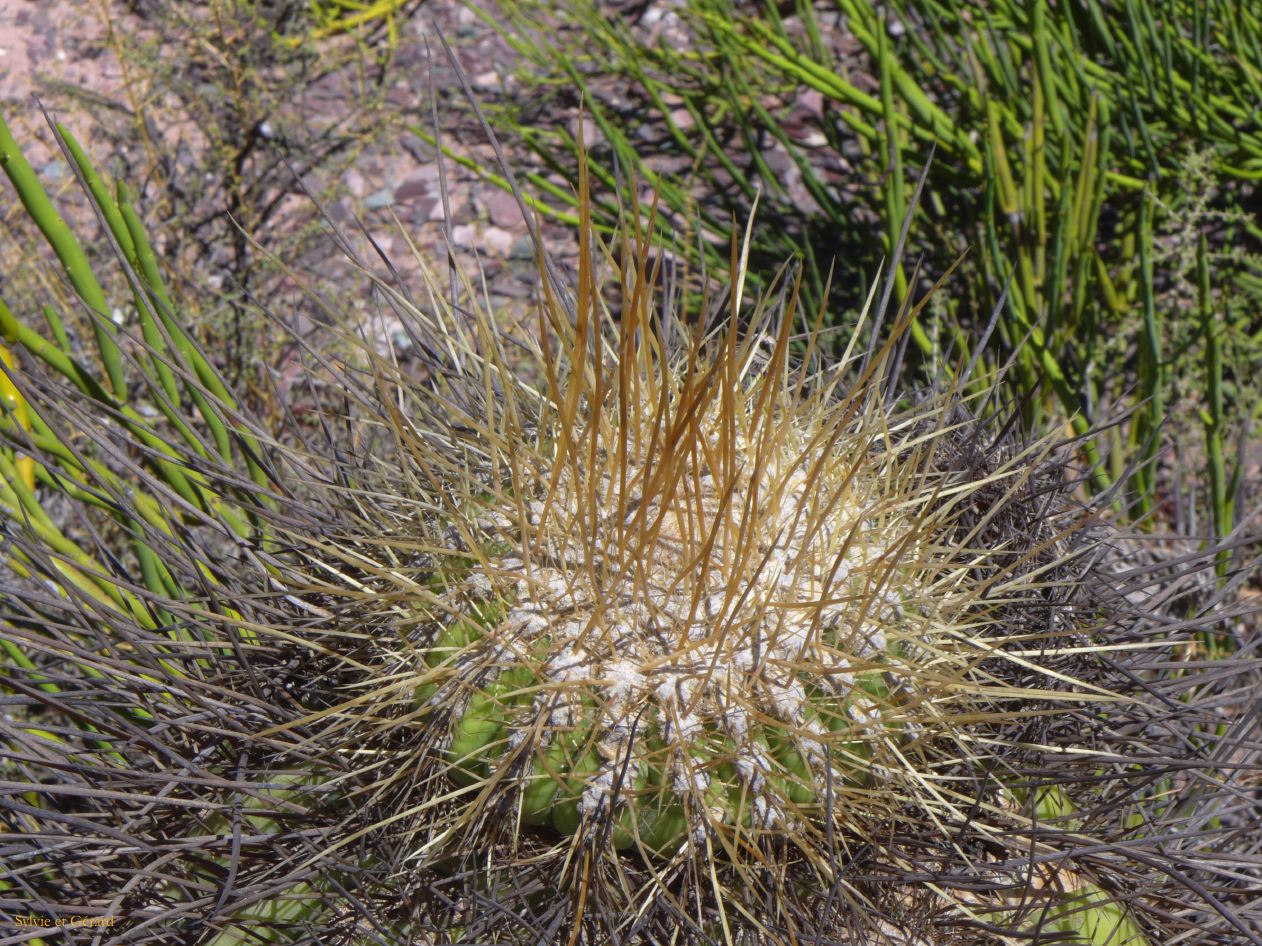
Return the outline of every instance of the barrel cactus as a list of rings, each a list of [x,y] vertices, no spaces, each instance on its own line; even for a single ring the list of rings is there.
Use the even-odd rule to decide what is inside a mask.
[[[1083,942],[1143,946],[1177,930],[1191,943],[1248,934],[1249,902],[1208,866],[1242,844],[1250,820],[1219,801],[1229,786],[1213,751],[1225,736],[1212,694],[1254,670],[1241,656],[1204,679],[1175,665],[1209,625],[1196,609],[1201,568],[1170,568],[1160,590],[1080,488],[1074,443],[1017,438],[1000,378],[974,379],[962,364],[938,387],[902,389],[895,364],[914,311],[892,315],[838,347],[797,306],[792,274],[750,299],[741,276],[725,288],[664,280],[633,212],[614,255],[584,221],[577,278],[570,284],[541,255],[537,332],[507,336],[470,285],[452,295],[431,278],[423,303],[376,283],[411,338],[411,364],[366,346],[340,361],[312,359],[319,418],[269,426],[234,398],[181,322],[124,192],[110,193],[67,138],[131,282],[136,325],[112,326],[74,255],[59,251],[111,373],[4,309],[7,407],[3,429],[6,673],[5,784],[15,786],[1,897],[9,913],[88,909],[121,918],[111,935],[130,943],[178,932],[190,942],[878,943]],[[19,153],[7,151],[6,171],[49,239],[70,244]],[[1185,866],[1167,871],[1145,850],[1167,843]]]

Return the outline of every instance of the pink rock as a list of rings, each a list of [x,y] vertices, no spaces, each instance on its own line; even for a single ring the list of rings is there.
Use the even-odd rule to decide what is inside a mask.
[[[692,113],[685,108],[678,108],[670,112],[670,120],[681,130],[687,130],[693,128],[696,124]]]
[[[511,193],[497,188],[491,188],[483,197],[491,222],[494,226],[510,230],[524,227],[525,223],[521,210],[516,200]]]
[[[604,137],[594,119],[586,115],[582,120],[582,140],[585,148],[589,148],[604,141]],[[569,130],[577,144],[580,136],[579,121],[576,117],[569,122]]]
[[[481,238],[480,250],[490,255],[503,258],[508,256],[512,249],[516,239],[513,234],[501,228],[493,226],[485,229]]]
[[[395,200],[400,203],[411,203],[420,201],[436,193],[438,189],[432,180],[419,175],[409,175],[394,191]]]

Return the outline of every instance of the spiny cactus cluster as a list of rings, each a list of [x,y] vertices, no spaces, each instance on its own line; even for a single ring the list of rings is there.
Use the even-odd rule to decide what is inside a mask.
[[[1257,677],[1247,653],[1215,664],[1180,663],[1213,618],[1166,590],[1153,608],[1149,571],[1125,571],[1117,538],[1079,488],[1074,444],[1014,437],[1001,378],[968,379],[925,390],[900,390],[892,367],[914,311],[835,352],[797,306],[792,278],[748,300],[742,280],[701,298],[663,289],[636,211],[628,216],[619,259],[584,224],[576,283],[566,286],[541,257],[537,333],[507,337],[468,284],[453,298],[430,279],[423,305],[381,282],[372,287],[404,322],[417,357],[407,365],[365,347],[334,375],[344,397],[320,401],[320,421],[271,430],[216,386],[155,275],[123,255],[146,331],[118,332],[133,399],[162,398],[161,420],[145,419],[71,353],[58,353],[22,319],[6,316],[14,404],[3,429],[5,695],[6,809],[4,910],[48,911],[79,903],[124,916],[114,941],[265,942],[975,943],[1070,940],[1121,945],[1236,942],[1258,918],[1254,889],[1234,864],[1257,810],[1220,756],[1256,773],[1257,742],[1223,740],[1239,687]],[[58,523],[44,505],[69,499]]]

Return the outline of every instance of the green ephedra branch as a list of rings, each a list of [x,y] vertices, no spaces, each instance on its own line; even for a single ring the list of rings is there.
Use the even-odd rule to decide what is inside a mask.
[[[1231,617],[1200,603],[1212,552],[1154,566],[1135,565],[1127,542],[1082,496],[1075,443],[1014,441],[1001,377],[946,389],[898,389],[893,365],[916,311],[898,312],[872,343],[826,344],[815,313],[798,311],[793,269],[757,298],[747,298],[735,240],[732,284],[720,288],[676,270],[668,280],[636,207],[610,247],[590,227],[584,178],[577,279],[563,284],[541,252],[536,331],[509,337],[466,282],[445,296],[427,270],[422,303],[378,280],[372,288],[407,328],[410,360],[361,345],[349,361],[310,353],[319,424],[291,415],[274,430],[231,398],[150,268],[123,257],[145,331],[106,331],[112,379],[9,316],[3,468],[6,755],[3,908],[13,914],[85,905],[124,916],[112,942],[158,941],[176,931],[188,942],[891,943],[1074,942],[1118,946],[1256,941],[1257,903],[1235,862],[1256,811],[1239,773],[1257,772],[1257,745],[1230,725],[1258,668],[1246,649],[1213,663],[1183,663],[1208,623]],[[10,175],[30,207],[33,178]]]

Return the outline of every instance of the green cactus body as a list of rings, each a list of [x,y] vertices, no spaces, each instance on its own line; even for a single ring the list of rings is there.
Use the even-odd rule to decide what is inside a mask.
[[[634,850],[642,847],[650,855],[667,856],[677,850],[688,832],[688,821],[682,802],[670,791],[665,760],[666,747],[655,731],[646,738],[647,752],[650,761],[641,765],[634,786],[634,792],[624,797],[624,806],[613,827],[613,843],[619,850]]]
[[[529,668],[517,667],[505,672],[493,683],[473,693],[466,708],[453,727],[447,754],[452,767],[452,777],[468,785],[487,777],[495,765],[510,726],[514,719],[514,710],[520,705],[521,695],[534,681]]]
[[[661,710],[650,703],[642,721],[641,757],[629,758],[599,751],[600,710],[596,697],[585,692],[574,705],[539,716],[550,691],[541,687],[537,670],[520,664],[488,672],[490,679],[472,691],[452,723],[446,751],[450,777],[460,785],[473,785],[490,777],[513,750],[511,732],[538,742],[527,754],[518,785],[521,823],[531,827],[548,827],[563,835],[574,835],[583,825],[585,803],[600,778],[608,783],[613,811],[609,826],[610,843],[618,850],[639,850],[664,857],[676,851],[690,831],[689,808],[704,812],[710,824],[753,830],[823,803],[822,743],[856,729],[855,706],[878,718],[890,689],[878,671],[856,674],[851,691],[838,695],[811,685],[802,710],[802,731],[813,736],[799,740],[774,720],[754,725],[740,742],[720,726],[707,725],[689,741],[669,747],[664,739]],[[426,656],[427,666],[441,668],[495,636],[495,622],[505,618],[504,607],[482,603],[470,608],[472,616],[444,626]],[[841,786],[866,784],[873,753],[870,736],[832,742],[833,765]],[[538,664],[544,663],[554,643],[546,634],[528,647]],[[431,680],[415,690],[418,706],[433,701],[443,686]],[[687,789],[679,786],[690,777],[693,784]]]
[[[554,736],[532,762],[530,772],[522,789],[521,809],[523,822],[529,825],[538,826],[550,823],[553,804],[568,776],[567,747],[560,737]]]
[[[578,829],[582,821],[582,804],[589,782],[601,769],[601,760],[595,751],[581,748],[584,741],[582,733],[576,733],[571,742],[579,747],[576,755],[568,760],[567,776],[559,788],[551,807],[551,824],[559,833],[572,836]]]

